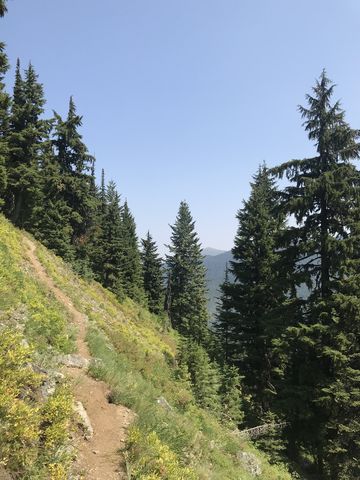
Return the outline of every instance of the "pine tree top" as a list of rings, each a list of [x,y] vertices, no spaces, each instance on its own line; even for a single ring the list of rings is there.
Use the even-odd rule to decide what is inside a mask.
[[[2,42],[0,42],[0,90],[4,88],[4,77],[9,68],[9,65],[7,56],[5,53],[5,44]]]
[[[168,245],[169,251],[179,256],[183,256],[185,258],[189,256],[198,257],[198,261],[202,263],[202,257],[201,252],[202,250],[199,238],[195,230],[195,222],[192,217],[189,206],[184,200],[180,204],[176,219],[174,225],[170,225],[171,231],[172,229],[171,240],[172,244]],[[166,257],[171,261],[171,255]]]
[[[6,0],[0,0],[0,17],[3,17],[7,11],[7,4]]]

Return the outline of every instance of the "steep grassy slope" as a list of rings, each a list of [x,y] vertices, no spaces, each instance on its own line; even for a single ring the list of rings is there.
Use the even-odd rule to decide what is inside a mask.
[[[92,356],[97,359],[90,367],[91,375],[106,381],[111,388],[109,401],[125,405],[135,411],[136,418],[129,435],[126,451],[122,452],[127,462],[128,478],[145,480],[238,479],[249,480],[253,477],[240,459],[242,452],[254,453],[263,473],[256,478],[267,480],[288,480],[291,476],[278,466],[271,466],[264,457],[249,444],[234,435],[218,422],[214,416],[196,406],[187,384],[177,380],[176,359],[176,333],[166,331],[161,320],[129,300],[119,303],[113,295],[94,282],[80,279],[60,260],[39,244],[37,251],[38,257],[59,288],[70,298],[78,310],[89,318],[87,339]],[[26,259],[23,236],[0,216],[0,320],[2,332],[0,344],[0,407],[0,448],[1,460],[8,470],[15,471],[21,465],[23,475],[18,478],[40,478],[65,479],[70,460],[66,447],[71,421],[69,405],[71,395],[66,384],[59,386],[54,395],[41,402],[35,394],[39,380],[29,366],[29,356],[48,369],[54,368],[54,353],[74,350],[73,333],[68,321],[67,313],[33,276]],[[20,441],[6,433],[14,422],[27,428],[29,415],[35,418],[33,432],[19,432]],[[4,386],[16,384],[12,391],[12,401],[21,406],[14,413],[4,399]],[[17,379],[12,379],[12,360],[15,356],[23,374]],[[7,359],[8,351],[21,352],[10,355],[11,360]],[[33,448],[30,458],[25,447]],[[28,342],[18,343],[23,337]],[[12,448],[16,455],[9,454]]]
[[[57,354],[74,351],[73,332],[68,322],[67,312],[42,286],[34,276],[26,257],[23,236],[0,216],[0,478],[5,478],[4,467],[17,478],[25,479],[64,479],[71,463],[71,456],[68,449],[69,430],[72,418],[72,396],[66,382],[59,383],[54,394],[48,398],[41,394],[41,385],[50,380],[50,372],[54,372],[57,366],[54,359]]]

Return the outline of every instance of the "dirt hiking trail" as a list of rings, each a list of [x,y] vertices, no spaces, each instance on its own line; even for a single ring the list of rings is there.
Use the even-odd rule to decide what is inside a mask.
[[[93,379],[83,369],[66,367],[66,372],[72,379],[74,399],[82,403],[90,420],[93,430],[93,436],[87,440],[83,437],[79,438],[77,449],[77,460],[75,464],[75,473],[85,480],[124,480],[128,478],[119,451],[124,447],[128,428],[134,417],[133,412],[125,407],[108,403],[107,397],[109,392],[108,386],[104,382]],[[64,305],[71,315],[72,319],[78,330],[76,343],[78,354],[90,361],[91,357],[85,339],[87,327],[86,317],[76,309],[68,297],[57,287],[40,262],[36,255],[36,245],[30,239],[26,238],[28,257],[38,278],[55,295],[56,299]]]

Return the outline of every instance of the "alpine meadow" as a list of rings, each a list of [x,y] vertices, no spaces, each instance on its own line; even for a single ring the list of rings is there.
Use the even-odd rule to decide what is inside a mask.
[[[237,212],[221,207],[221,216],[235,217],[236,225],[231,251],[207,249],[215,260],[205,260],[198,222],[189,201],[177,197],[178,212],[167,221],[169,240],[165,248],[158,240],[158,222],[140,238],[135,194],[125,195],[87,144],[75,94],[63,100],[67,114],[60,114],[47,103],[41,73],[34,64],[14,60],[11,73],[8,45],[0,41],[0,480],[360,480],[360,169],[360,130],[351,127],[331,75],[319,64],[313,85],[298,107],[298,120],[309,143],[304,158],[294,159],[290,149],[286,161],[266,162],[260,157],[254,167],[247,196],[239,190]],[[184,187],[184,198],[192,188],[205,189],[192,197],[203,204],[229,187],[218,182],[215,187],[200,182],[195,164]],[[22,0],[0,0],[0,25],[10,22],[12,8],[26,8]],[[154,198],[160,192],[165,213],[172,189],[160,182],[152,185]],[[126,180],[126,159],[120,159],[115,177]],[[207,213],[214,231],[223,229],[209,205]],[[223,283],[209,287],[207,264]],[[118,3],[131,31],[128,0]],[[252,129],[266,156],[261,129],[254,123]],[[138,197],[145,205],[155,206],[139,186]],[[38,0],[26,0],[33,5],[33,17],[42,15]],[[74,9],[80,44],[83,25]],[[139,54],[139,44],[129,44],[130,56]],[[190,149],[192,144],[182,131],[178,138]],[[168,158],[168,177],[178,175]],[[109,134],[107,148],[116,149],[115,139]],[[106,130],[109,126],[100,117],[96,128]],[[106,97],[106,109],[121,110]],[[263,114],[260,105],[249,123]],[[80,74],[67,71],[66,82]],[[139,144],[147,134],[138,128]],[[103,85],[90,96],[101,97]],[[227,169],[224,155],[218,170]],[[140,86],[133,72],[134,91]],[[172,121],[167,112],[164,116],[171,129]],[[148,92],[162,94],[152,85]],[[196,102],[189,116],[196,117]],[[156,178],[159,167],[151,164]],[[164,52],[161,67],[167,69]],[[291,91],[292,84],[279,87]],[[115,7],[115,0],[103,2]],[[139,176],[146,176],[139,164]],[[64,24],[61,36],[68,35]],[[71,47],[77,56],[77,43]],[[145,8],[146,1],[135,2]],[[209,311],[209,302],[217,311]]]

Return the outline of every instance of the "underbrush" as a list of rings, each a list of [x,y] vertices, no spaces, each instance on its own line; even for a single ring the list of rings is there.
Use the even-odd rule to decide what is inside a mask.
[[[71,463],[71,454],[68,448],[68,442],[72,413],[72,396],[66,384],[59,384],[51,396],[43,396],[41,387],[47,380],[47,371],[55,367],[53,358],[58,352],[67,353],[74,350],[73,332],[69,329],[67,313],[36,279],[27,260],[23,236],[0,215],[0,476],[3,469],[12,474],[12,478],[39,480],[66,480]]]
[[[59,386],[52,395],[45,399],[40,397],[39,388],[45,377],[35,372],[33,368],[34,362],[34,350],[28,346],[21,333],[11,328],[4,327],[0,331],[0,465],[13,474],[13,478],[29,479],[38,479],[65,480],[71,464],[71,454],[66,448],[69,435],[69,430],[72,414],[72,397],[70,391],[66,385]]]
[[[33,344],[37,352],[43,353],[50,357],[50,350],[67,353],[74,351],[74,333],[69,329],[68,314],[64,307],[60,304],[56,300],[36,278],[33,273],[27,258],[23,235],[0,215],[0,322],[5,325],[12,326],[23,331],[27,340]]]

